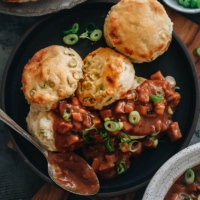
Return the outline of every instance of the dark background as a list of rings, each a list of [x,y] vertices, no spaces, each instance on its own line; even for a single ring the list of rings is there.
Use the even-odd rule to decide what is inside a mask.
[[[31,199],[44,184],[45,182],[30,169],[19,156],[16,152],[6,146],[9,142],[9,138],[5,130],[2,122],[0,122],[0,200],[7,200],[16,199],[26,200]],[[43,17],[32,17],[28,18],[24,17],[19,17],[2,14],[0,14],[0,84],[2,79],[4,68],[11,52],[13,48],[24,33],[33,23],[42,18]],[[196,129],[192,139],[189,145],[199,142],[200,132],[200,121],[199,121]],[[196,14],[190,15],[182,14],[187,18],[200,25],[200,14]],[[142,189],[137,192],[135,200],[141,200],[145,189]],[[69,200],[87,200],[88,198],[81,197],[73,195],[70,195]]]

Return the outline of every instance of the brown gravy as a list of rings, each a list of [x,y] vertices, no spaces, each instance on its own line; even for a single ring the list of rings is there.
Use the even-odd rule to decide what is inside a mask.
[[[90,168],[88,167],[86,162],[81,158],[78,156],[74,154],[69,152],[67,153],[55,153],[49,152],[48,157],[50,163],[55,169],[56,167],[56,171],[55,175],[58,183],[62,185],[65,189],[69,188],[73,191],[77,193],[81,192],[82,194],[86,194],[97,193],[99,189],[99,184],[97,180],[95,172]]]
[[[175,181],[169,190],[164,199],[165,200],[185,200],[186,195],[179,195],[180,193],[184,193],[188,195],[192,200],[197,200],[200,195],[200,183],[197,181],[196,176],[196,172],[200,170],[200,165],[196,166],[191,169],[194,171],[195,175],[195,179],[193,183],[191,184],[186,184],[184,177],[185,173],[183,174],[177,179]],[[200,172],[199,174],[199,182],[200,180]]]
[[[176,141],[182,137],[179,127],[177,122],[172,121],[173,114],[169,114],[168,109],[170,107],[174,113],[180,101],[180,95],[172,88],[159,71],[151,76],[151,80],[147,80],[137,87],[135,92],[129,90],[124,99],[115,102],[100,111],[96,111],[91,108],[86,108],[79,102],[78,98],[74,97],[60,101],[57,108],[51,112],[54,119],[54,123],[53,126],[54,130],[55,144],[57,151],[61,152],[72,151],[81,147],[82,147],[85,159],[89,161],[96,172],[104,179],[114,178],[117,174],[116,166],[118,161],[123,160],[125,164],[126,162],[127,168],[130,166],[129,157],[138,157],[144,150],[154,148],[154,141],[159,139],[166,131],[172,142]],[[120,141],[119,136],[120,130],[113,132],[107,131],[107,135],[110,139],[114,147],[114,152],[109,152],[105,145],[105,138],[100,135],[99,130],[106,131],[103,126],[104,120],[107,117],[116,122],[120,120],[123,124],[123,128],[121,131],[132,136],[149,136],[142,139],[137,139],[140,143],[140,148],[135,152],[129,152],[128,142],[124,142],[124,144]],[[138,111],[141,117],[141,119],[138,124],[134,125],[129,122],[129,114],[134,110]],[[156,94],[157,90],[162,90],[164,94],[164,99],[161,103],[156,103],[150,100],[150,96]],[[63,114],[65,110],[71,111],[70,121],[64,121]],[[83,137],[83,132],[85,137],[91,136],[89,137],[91,143],[87,143]],[[154,139],[150,139],[152,133],[155,133],[160,132]],[[93,126],[96,128],[85,132],[83,131]],[[134,144],[133,147],[136,149],[138,144]],[[121,149],[121,145],[124,145]]]

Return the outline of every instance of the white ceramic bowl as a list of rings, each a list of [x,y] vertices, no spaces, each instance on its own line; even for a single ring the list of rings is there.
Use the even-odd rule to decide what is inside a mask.
[[[200,164],[200,143],[191,146],[183,150],[176,154],[165,163],[157,172],[151,180],[146,190],[142,200],[163,200],[166,194],[172,185],[174,180],[175,179],[181,175],[188,169]]]
[[[191,14],[200,13],[200,8],[186,8],[180,5],[178,1],[179,0],[163,0],[164,3],[173,9],[180,12],[185,13]]]

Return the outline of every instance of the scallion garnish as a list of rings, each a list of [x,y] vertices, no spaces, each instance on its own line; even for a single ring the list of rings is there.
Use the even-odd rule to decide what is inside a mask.
[[[164,99],[164,97],[159,95],[151,95],[150,98],[151,101],[158,103],[162,102]]]
[[[199,184],[200,182],[198,176],[198,175],[200,171],[199,169],[196,173],[196,179]]]
[[[200,56],[200,47],[198,47],[194,49],[193,54],[197,56]]]
[[[106,137],[107,136],[107,132],[104,132],[103,134],[103,130],[99,130],[101,131],[99,132],[102,137]]]
[[[119,147],[120,151],[125,145],[125,143],[121,143],[123,144]]]
[[[131,152],[135,152],[139,150],[141,146],[141,143],[139,141],[135,140],[134,140],[130,142],[129,145],[129,151]],[[135,143],[138,143],[138,147],[134,149],[132,149],[132,145]]]
[[[79,39],[77,35],[75,34],[70,34],[68,35],[63,38],[63,42],[68,45],[73,45],[77,43]]]
[[[63,119],[67,122],[72,121],[68,118],[70,118],[72,114],[70,111],[71,110],[66,109],[65,111],[64,109],[63,115]]]
[[[156,90],[156,95],[159,96],[164,97],[165,95],[165,93],[161,90]]]
[[[97,131],[98,131],[96,127],[95,126],[95,121],[94,124],[89,128],[84,130],[83,133],[83,139],[88,143],[93,143],[93,140],[91,141],[86,140],[90,137],[91,138],[95,138],[91,135],[85,136],[85,133],[88,131],[95,129]]]
[[[131,140],[130,136],[123,132],[120,132],[118,135],[121,140],[121,142],[130,142]]]
[[[88,33],[89,32],[85,32],[83,33],[78,37],[82,39],[88,38],[86,39],[90,39]]]
[[[176,86],[174,88],[174,92],[176,89],[180,89],[180,87]]]
[[[104,118],[104,121],[111,121],[111,119],[107,117],[108,118]]]
[[[112,98],[111,96],[106,102],[109,102]]]
[[[40,133],[42,134],[46,134],[45,133],[43,129],[40,129]]]
[[[90,40],[96,42],[101,39],[102,35],[102,31],[99,29],[97,29],[93,31],[90,35]]]
[[[95,24],[91,22],[87,24],[86,28],[86,32],[91,33],[95,30]],[[91,28],[92,26],[92,30],[88,30],[90,26]]]
[[[70,27],[70,29],[66,31],[63,31],[63,34],[66,34],[64,35],[72,33],[77,33],[79,29],[79,24],[78,23],[74,23],[72,27]]]
[[[158,139],[155,139],[153,144],[152,147],[155,148],[157,147],[158,143]]]
[[[120,127],[118,123],[113,121],[105,121],[104,126],[106,130],[110,132],[114,132],[121,129],[120,128]]]
[[[127,167],[124,161],[123,162],[122,160],[118,162],[117,165],[117,173],[120,174],[125,173],[127,171]]]
[[[132,92],[130,93],[135,93],[136,95],[136,97],[132,100],[137,101],[138,99],[138,94],[136,90],[135,89],[130,91]]]
[[[110,137],[106,137],[108,138],[105,138],[105,145],[108,150],[108,151],[113,152],[114,151],[114,147],[111,141],[110,142]]]
[[[140,114],[136,111],[132,111],[129,115],[129,121],[131,124],[135,124],[139,123],[140,119],[141,119]]]
[[[193,170],[191,169],[187,169],[187,171],[185,173],[184,177],[186,184],[192,184],[193,183],[195,178],[195,174]]]

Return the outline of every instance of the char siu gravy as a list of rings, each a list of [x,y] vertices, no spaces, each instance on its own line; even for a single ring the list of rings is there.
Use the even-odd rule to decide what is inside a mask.
[[[62,185],[66,189],[70,187],[71,190],[77,193],[81,193],[86,195],[89,194],[97,193],[99,189],[99,183],[98,181],[95,173],[82,158],[74,154],[69,152],[63,153],[55,153],[49,152],[48,156],[49,162],[56,170],[55,171],[55,176],[57,180],[58,183]]]
[[[159,142],[159,138],[166,132],[173,143],[182,137],[178,123],[172,121],[173,115],[180,101],[180,96],[159,71],[151,76],[150,80],[146,80],[134,90],[128,92],[124,97],[124,99],[117,101],[99,111],[88,108],[83,106],[76,97],[73,97],[60,101],[57,108],[51,112],[54,120],[54,131],[55,145],[58,151],[63,152],[68,151],[72,151],[81,147],[83,151],[84,156],[92,166],[95,171],[99,174],[101,178],[106,179],[114,178],[118,174],[124,173],[130,166],[129,157],[137,157],[145,150],[156,148]]]
[[[164,199],[165,200],[199,200],[200,198],[200,165],[196,166],[191,169],[189,169],[177,179],[175,181],[169,190]]]

